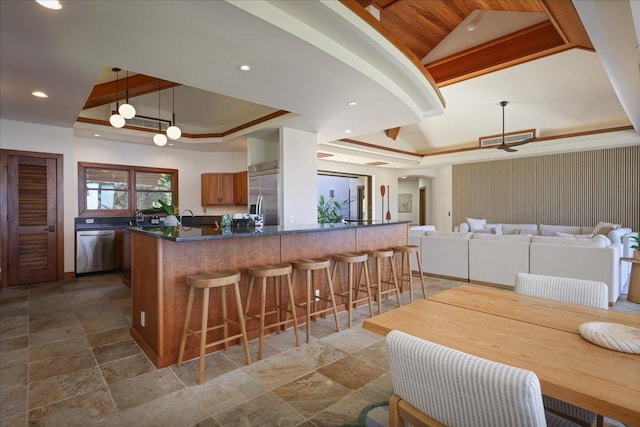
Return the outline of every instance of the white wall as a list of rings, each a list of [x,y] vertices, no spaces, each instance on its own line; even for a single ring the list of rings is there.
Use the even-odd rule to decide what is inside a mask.
[[[191,209],[195,215],[203,215],[204,211],[200,204],[201,174],[207,172],[237,172],[247,169],[246,152],[225,152],[207,153],[174,149],[167,147],[157,147],[152,144],[143,145],[104,140],[75,137],[72,129],[4,120],[0,120],[0,148],[27,151],[54,153],[63,155],[64,183],[63,187],[64,225],[64,272],[74,272],[74,218],[78,216],[77,162],[91,162],[172,168],[179,170],[179,209]],[[247,210],[243,207],[228,207],[208,208],[206,214],[213,215]]]
[[[288,128],[280,128],[280,150],[282,181],[282,195],[281,224],[315,224],[317,220],[317,171],[316,167],[317,135],[312,133]]]
[[[432,200],[433,205],[432,209],[433,221],[437,230],[446,231],[452,231],[453,227],[451,214],[452,208],[452,166],[447,166],[436,170],[436,175],[432,181],[433,185]]]
[[[412,224],[419,224],[419,193],[418,178],[406,178],[404,179],[398,179],[398,194],[404,193],[407,194],[411,194],[412,203],[411,212],[398,212],[398,220],[408,221]]]

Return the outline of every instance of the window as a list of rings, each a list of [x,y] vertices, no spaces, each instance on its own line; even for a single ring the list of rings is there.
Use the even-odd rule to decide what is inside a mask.
[[[86,163],[78,162],[79,201],[79,216],[133,216],[136,210],[150,209],[158,199],[177,205],[178,199],[178,171],[174,169],[165,169],[130,166]]]

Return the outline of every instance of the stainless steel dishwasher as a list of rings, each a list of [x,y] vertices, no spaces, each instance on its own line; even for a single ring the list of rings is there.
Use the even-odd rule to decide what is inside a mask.
[[[115,267],[115,230],[91,230],[89,231],[76,231],[76,274],[113,270]]]

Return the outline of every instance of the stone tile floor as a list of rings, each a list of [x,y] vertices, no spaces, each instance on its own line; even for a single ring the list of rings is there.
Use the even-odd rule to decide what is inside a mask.
[[[295,347],[292,329],[266,337],[264,360],[257,362],[257,340],[250,342],[253,364],[246,366],[241,346],[207,355],[204,384],[197,385],[198,360],[187,361],[182,367],[155,368],[130,336],[131,308],[130,291],[115,274],[99,274],[70,280],[5,289],[0,292],[0,426],[231,426],[333,426],[355,421],[361,409],[368,404],[387,399],[392,390],[383,338],[360,328],[369,311],[364,307],[355,310],[353,328],[346,329],[346,312],[341,313],[341,332],[337,334],[331,316],[312,323],[310,343]],[[457,286],[460,282],[426,277],[429,295]],[[613,309],[640,313],[640,306],[621,299]],[[385,311],[396,306],[392,298],[383,302]],[[403,303],[408,303],[409,295],[406,291],[401,298]],[[301,325],[300,336],[304,344],[305,331]],[[418,287],[415,295],[422,295]]]

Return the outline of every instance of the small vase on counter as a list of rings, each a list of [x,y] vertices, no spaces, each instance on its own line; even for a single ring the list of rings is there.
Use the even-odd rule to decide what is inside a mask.
[[[174,215],[168,215],[165,217],[164,224],[166,226],[175,226],[179,225],[179,222],[176,216]]]

